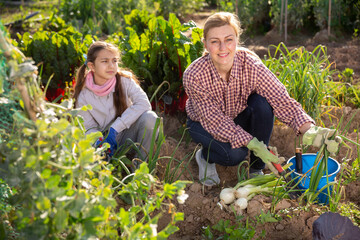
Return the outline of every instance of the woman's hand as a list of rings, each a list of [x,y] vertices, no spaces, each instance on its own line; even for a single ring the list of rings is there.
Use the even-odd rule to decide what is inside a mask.
[[[252,151],[253,151],[254,154],[262,160],[275,175],[278,175],[278,171],[276,170],[272,164],[273,163],[279,163],[279,158],[268,150],[267,146],[262,142],[261,142],[256,138],[255,137],[248,143],[247,148]]]
[[[279,163],[279,158],[270,152],[267,147],[264,143],[259,141],[258,139],[254,137],[248,144],[247,147],[250,150],[265,163],[273,162],[275,163]]]
[[[304,145],[311,145],[315,147],[320,147],[324,144],[328,145],[327,146],[327,150],[331,153],[333,153],[337,152],[339,144],[341,143],[341,138],[336,136],[334,137],[330,140],[331,137],[335,134],[336,130],[337,129],[334,129],[324,128],[312,125],[304,134],[302,139]]]

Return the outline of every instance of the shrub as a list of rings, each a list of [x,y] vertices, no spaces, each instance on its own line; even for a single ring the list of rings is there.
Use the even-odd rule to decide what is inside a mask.
[[[46,102],[40,97],[41,93],[31,67],[29,70],[21,75],[21,82],[28,91],[22,91],[22,106],[31,105],[37,112],[32,121],[28,119],[27,113],[21,109],[16,111],[13,115],[16,131],[9,133],[4,139],[0,138],[0,158],[1,176],[11,188],[16,188],[17,192],[10,197],[9,201],[1,199],[1,212],[6,211],[14,207],[14,213],[8,218],[11,224],[19,235],[19,239],[115,239],[119,238],[146,239],[157,237],[166,238],[178,229],[174,224],[178,221],[183,220],[183,214],[176,211],[171,201],[175,195],[184,196],[184,189],[187,182],[179,181],[169,184],[164,184],[151,175],[145,162],[135,172],[122,179],[118,179],[118,175],[112,164],[105,162],[103,153],[109,145],[105,143],[102,148],[94,148],[93,143],[101,136],[100,132],[85,135],[84,127],[78,115],[79,109],[73,109],[73,100],[67,100],[59,104]],[[161,214],[166,211],[171,214],[171,219],[162,231],[157,232],[157,223]],[[23,63],[12,58],[11,63],[13,70],[22,69],[19,65],[28,66],[29,62]],[[117,205],[117,198],[132,198],[131,204]],[[0,223],[0,237],[3,239],[4,225]],[[9,188],[0,186],[0,190],[5,193],[9,192]],[[0,54],[4,49],[8,51],[8,46],[0,45]],[[84,106],[82,110],[89,110],[92,106]],[[0,31],[0,43],[4,38]],[[10,100],[20,93],[9,96]],[[154,216],[155,211],[159,214]]]
[[[282,42],[277,46],[271,45],[270,48],[276,48],[275,49],[275,53],[270,55],[270,49],[269,50],[269,56],[263,60],[264,64],[274,73],[285,86],[290,96],[299,102],[307,113],[316,121],[321,121],[321,106],[326,105],[339,104],[333,96],[330,89],[332,81],[332,75],[337,70],[332,70],[327,54],[327,50],[325,46],[319,45],[311,52],[307,51],[304,47],[296,48],[290,51]]]
[[[132,70],[136,75],[144,80],[144,89],[151,97],[163,82],[169,83],[170,87],[167,99],[164,100],[167,104],[171,104],[174,109],[179,109],[183,111],[186,98],[184,90],[182,88],[182,79],[183,73],[188,65],[202,54],[203,46],[201,42],[202,30],[196,27],[193,21],[182,25],[177,17],[173,14],[169,14],[169,22],[162,17],[148,16],[147,12],[135,10],[125,18],[128,25],[126,28],[127,34],[123,39],[117,41],[117,36],[113,36],[112,40],[118,43],[123,51],[122,59],[123,65]],[[192,38],[185,36],[184,32],[192,29]],[[161,94],[165,93],[167,89],[162,88]],[[144,26],[144,29],[137,26]]]
[[[27,57],[31,57],[35,62],[35,63],[40,65],[40,73],[43,86],[45,86],[50,81],[49,89],[47,93],[48,100],[52,101],[62,92],[58,90],[64,89],[67,83],[71,83],[75,75],[76,68],[83,62],[83,53],[87,53],[87,49],[94,39],[89,35],[84,36],[80,33],[70,26],[57,32],[55,31],[38,31],[32,35],[28,32],[24,33],[22,36],[18,34],[19,40],[19,48]]]

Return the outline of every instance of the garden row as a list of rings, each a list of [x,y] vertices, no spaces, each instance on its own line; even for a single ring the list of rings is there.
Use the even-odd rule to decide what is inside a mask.
[[[264,33],[275,27],[281,30],[285,18],[289,32],[300,31],[304,28],[313,33],[326,28],[330,26],[337,36],[341,36],[340,32],[357,35],[360,27],[359,23],[360,19],[360,14],[358,10],[359,1],[349,0],[272,0],[268,1],[258,0],[229,0],[225,1],[211,0],[107,0],[92,0],[91,2],[84,0],[72,1],[54,0],[52,1],[33,0],[29,1],[24,1],[34,7],[39,6],[47,6],[52,3],[57,12],[67,22],[78,28],[82,33],[100,36],[104,34],[110,35],[120,30],[125,28],[124,16],[131,13],[132,9],[145,10],[157,16],[162,16],[167,20],[170,13],[176,13],[179,18],[186,18],[188,15],[205,8],[211,8],[220,11],[226,11],[237,13],[246,32],[250,34],[259,33]],[[21,16],[19,20],[24,19],[26,16]]]
[[[183,112],[187,98],[182,87],[182,75],[187,66],[194,60],[202,55],[203,47],[201,42],[202,32],[192,21],[181,24],[180,20],[173,14],[169,14],[169,21],[145,11],[134,10],[128,15],[124,15],[125,27],[123,32],[117,32],[107,36],[106,40],[113,43],[121,49],[122,66],[131,70],[142,80],[142,86],[152,101],[154,108],[169,113]],[[352,86],[352,70],[348,69],[341,73],[334,69],[328,59],[326,47],[320,46],[309,52],[302,47],[291,51],[283,43],[278,46],[269,46],[276,49],[273,57],[269,52],[268,57],[263,60],[266,66],[279,77],[280,81],[288,88],[291,96],[300,102],[308,113],[315,119],[319,119],[319,105],[334,105],[339,106],[344,103],[360,106],[359,88]],[[47,100],[57,102],[63,96],[68,97],[73,84],[76,70],[85,61],[84,56],[90,43],[99,38],[93,35],[83,34],[56,15],[52,15],[49,19],[44,20],[38,30],[33,34],[27,32],[22,35],[18,34],[18,41],[14,43],[27,57],[31,57],[39,67],[42,85],[46,90]],[[331,77],[338,74],[340,81],[334,82]],[[191,31],[191,37],[187,32]]]
[[[73,103],[66,89],[66,84],[71,85],[77,67],[85,61],[83,55],[96,36],[81,33],[58,16],[54,15],[42,23],[42,27],[34,35],[29,32],[18,36],[19,41],[11,40],[26,56],[32,58],[39,67],[38,77],[28,73],[33,71],[33,67],[19,75],[10,75],[11,70],[23,70],[20,66],[30,66],[19,53],[12,50],[10,56],[6,54],[5,44],[1,45],[0,58],[1,73],[0,83],[2,95],[1,108],[7,109],[9,103],[17,103],[18,107],[11,112],[12,122],[1,128],[0,150],[2,159],[0,171],[6,182],[1,182],[1,191],[5,193],[0,202],[2,221],[0,234],[14,234],[14,238],[72,238],[77,239],[95,237],[114,239],[119,235],[124,238],[166,238],[177,230],[175,223],[184,219],[183,214],[177,212],[173,202],[176,195],[181,203],[186,196],[183,190],[188,182],[178,181],[180,168],[167,169],[164,179],[157,179],[154,173],[158,159],[165,159],[170,164],[180,165],[192,157],[191,153],[184,159],[175,159],[171,156],[160,156],[159,152],[165,140],[161,119],[157,124],[160,133],[158,139],[153,139],[148,164],[143,164],[134,174],[129,171],[133,159],[128,159],[127,154],[128,148],[109,163],[104,162],[103,149],[93,149],[92,144],[99,136],[95,134],[85,136],[81,120],[77,117],[78,109],[73,109]],[[109,35],[106,40],[116,44],[122,51],[122,66],[129,68],[143,80],[143,87],[157,107],[164,107],[158,111],[183,111],[186,98],[182,89],[182,73],[191,62],[202,54],[203,48],[201,43],[202,31],[191,22],[182,24],[174,14],[169,14],[168,20],[152,15],[145,11],[133,10],[130,14],[125,16],[127,30]],[[360,102],[358,89],[351,85],[351,77],[332,69],[324,46],[318,46],[311,53],[302,48],[290,51],[281,43],[276,49],[274,57],[270,55],[262,61],[279,77],[287,88],[291,96],[298,100],[314,119],[320,121],[321,105],[340,106],[349,101],[358,106]],[[164,211],[171,213],[172,219],[164,229],[157,229],[157,222]],[[28,101],[20,96],[19,90],[13,87],[25,84],[29,97]],[[38,114],[30,121],[26,106],[33,106]],[[333,74],[340,74],[342,81],[338,82],[331,81]],[[191,37],[187,37],[183,32],[191,30]],[[66,95],[61,101],[56,92]],[[7,36],[1,24],[1,36]],[[44,90],[48,101],[44,101]],[[136,144],[130,147],[136,149]]]

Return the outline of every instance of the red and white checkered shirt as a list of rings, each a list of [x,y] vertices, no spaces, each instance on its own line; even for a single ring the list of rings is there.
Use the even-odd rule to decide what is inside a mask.
[[[187,116],[194,121],[198,121],[215,139],[224,142],[230,142],[232,148],[238,148],[245,145],[254,137],[232,121],[247,107],[247,99],[252,93],[256,93],[266,98],[269,104],[272,106],[274,114],[280,121],[293,128],[296,133],[299,134],[299,129],[304,123],[309,122],[315,123],[311,117],[304,111],[299,103],[289,96],[285,87],[277,78],[262,62],[258,57],[248,50],[241,49],[236,52],[233,65],[228,82],[221,78],[212,61],[209,54],[199,58],[190,65],[184,73],[183,80],[183,85],[188,96],[186,107]]]

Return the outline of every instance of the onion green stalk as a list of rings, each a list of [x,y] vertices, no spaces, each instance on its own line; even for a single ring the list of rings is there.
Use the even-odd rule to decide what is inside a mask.
[[[279,185],[279,184],[283,183],[278,180],[279,179],[275,179],[271,181],[257,186],[248,184],[244,186],[237,189],[236,188],[235,197],[238,198],[245,198],[249,200],[255,195],[260,193],[269,194],[277,193],[283,189],[283,187]]]
[[[234,189],[238,189],[240,187],[247,186],[245,185],[250,185],[259,186],[265,184],[274,180],[277,178],[274,174],[269,174],[265,175],[257,175],[256,177],[242,181],[238,183],[237,184],[234,188]]]

